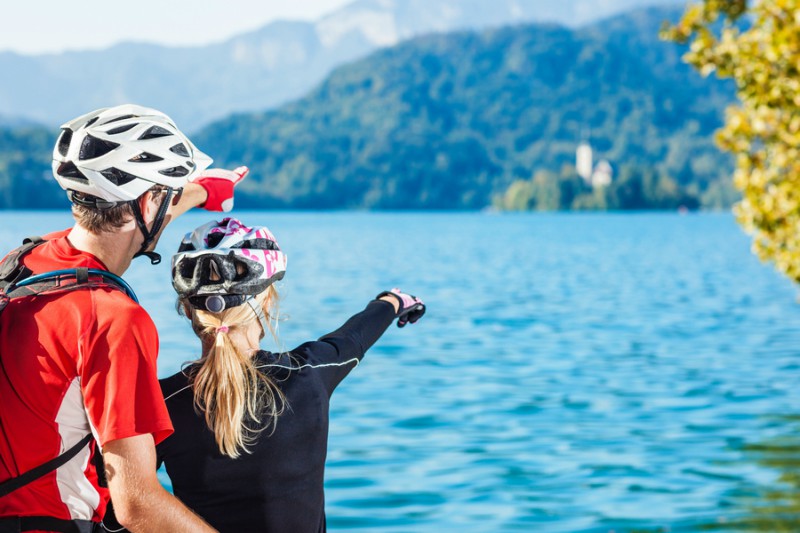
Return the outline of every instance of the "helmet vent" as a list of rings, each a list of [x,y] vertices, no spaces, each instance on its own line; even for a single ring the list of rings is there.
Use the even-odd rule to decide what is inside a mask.
[[[100,172],[104,177],[117,186],[121,186],[131,182],[137,179],[137,177],[128,173],[112,167],[107,169]]]
[[[181,143],[178,144],[170,148],[170,151],[174,153],[183,157],[190,157],[190,155],[185,145]]]
[[[163,158],[146,152],[143,152],[138,155],[130,159],[129,158],[129,162],[138,163],[163,161]]]
[[[235,244],[231,246],[231,248],[254,249],[261,250],[280,251],[276,243],[270,240],[266,239],[249,239]]]
[[[87,128],[88,128],[94,124],[98,121],[99,117],[95,117],[90,120],[82,127]]]
[[[139,140],[145,140],[169,136],[173,135],[173,133],[166,129],[159,126],[152,126],[145,131],[139,138]]]
[[[209,270],[208,277],[210,281],[221,281],[223,278],[219,271],[219,267],[217,266],[216,262],[212,261],[209,264]]]
[[[110,135],[115,135],[128,131],[136,126],[138,124],[130,124],[128,125],[122,126],[112,129],[107,132]]]
[[[72,162],[68,162],[64,163],[61,163],[57,170],[58,176],[72,180],[87,185],[89,184],[89,180],[82,174]]]
[[[181,253],[191,251],[195,251],[196,249],[194,245],[190,242],[182,242],[178,250],[178,253]]]
[[[58,141],[57,146],[58,151],[62,156],[66,157],[67,155],[68,149],[72,139],[73,133],[70,129],[63,129],[60,137]]]
[[[103,125],[106,125],[111,123],[129,119],[135,117],[135,115],[132,115],[128,114],[130,115],[125,115],[118,117],[114,118],[103,123]]]
[[[119,144],[99,139],[87,134],[81,145],[78,160],[86,160],[98,158],[107,154],[119,146]]]
[[[237,260],[233,260],[235,267],[235,276],[234,281],[241,281],[247,278],[249,274],[249,270],[247,264]]]
[[[224,233],[212,233],[208,235],[207,240],[206,240],[208,248],[216,248],[222,240],[224,236]]]
[[[183,167],[174,167],[158,171],[161,174],[170,177],[184,177],[189,174],[189,170]]]

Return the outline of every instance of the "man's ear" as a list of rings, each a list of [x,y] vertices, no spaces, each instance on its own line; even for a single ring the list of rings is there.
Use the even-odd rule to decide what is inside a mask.
[[[154,195],[152,190],[148,190],[138,198],[139,207],[143,217],[147,224],[155,218],[159,206],[156,201],[156,195]]]

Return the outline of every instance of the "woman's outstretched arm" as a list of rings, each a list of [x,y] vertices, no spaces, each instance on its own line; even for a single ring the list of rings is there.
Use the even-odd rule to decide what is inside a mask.
[[[340,328],[322,337],[318,341],[306,343],[292,351],[320,371],[330,394],[364,356],[368,349],[377,341],[397,317],[405,326],[410,316],[414,322],[424,314],[424,304],[417,299],[394,290],[392,293],[382,293],[377,300],[371,301],[364,310],[348,319]]]

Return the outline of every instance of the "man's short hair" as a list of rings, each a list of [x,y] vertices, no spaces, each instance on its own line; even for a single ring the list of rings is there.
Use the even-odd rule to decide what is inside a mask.
[[[78,224],[89,232],[96,235],[103,233],[113,232],[117,230],[133,219],[134,215],[132,206],[128,203],[122,203],[109,209],[96,209],[83,206],[77,204],[73,204],[72,209],[73,217]]]
[[[91,233],[97,235],[103,233],[113,232],[122,227],[130,221],[134,219],[134,212],[130,202],[124,202],[110,208],[104,209],[93,208],[75,203],[73,203],[72,208],[73,217],[78,224]],[[156,186],[146,191],[158,196],[162,193],[166,193],[166,187]]]

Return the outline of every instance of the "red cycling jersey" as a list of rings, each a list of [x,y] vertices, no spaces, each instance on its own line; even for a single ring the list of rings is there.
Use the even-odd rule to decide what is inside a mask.
[[[73,459],[58,469],[0,499],[0,516],[48,516],[69,520],[102,520],[109,499],[108,490],[99,486],[93,459],[98,442],[101,447],[110,441],[151,433],[157,444],[172,433],[172,427],[157,378],[156,361],[158,342],[156,328],[146,312],[121,291],[110,287],[99,287],[13,299],[0,316],[0,482],[19,475],[52,459],[70,448],[91,431],[95,439]],[[67,230],[44,237],[48,242],[33,249],[22,261],[34,273],[81,267],[108,270],[96,257],[71,247]]]

